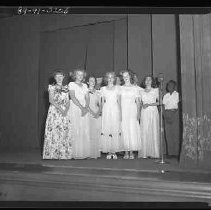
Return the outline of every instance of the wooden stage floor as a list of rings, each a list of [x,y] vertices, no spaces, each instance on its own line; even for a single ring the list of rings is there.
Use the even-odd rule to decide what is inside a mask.
[[[0,157],[0,201],[86,201],[139,202],[204,202],[211,205],[211,172],[201,172],[196,170],[188,171],[180,168],[176,159],[165,159],[170,163],[166,164],[158,164],[152,159],[146,159],[124,160],[120,155],[118,160],[107,160],[103,157],[98,159],[78,160],[42,160],[39,151],[31,151],[18,153],[12,152],[1,152]]]

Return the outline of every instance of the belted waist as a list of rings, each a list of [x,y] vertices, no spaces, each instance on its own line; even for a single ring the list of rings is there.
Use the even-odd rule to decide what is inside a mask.
[[[179,110],[177,109],[167,109],[164,111],[171,111],[174,112]]]

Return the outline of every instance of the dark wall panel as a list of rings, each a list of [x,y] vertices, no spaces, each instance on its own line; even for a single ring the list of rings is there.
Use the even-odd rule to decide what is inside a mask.
[[[114,68],[115,72],[119,73],[119,71],[127,68],[127,20],[125,17],[124,19],[117,21],[115,21],[114,30]]]
[[[137,73],[138,76],[140,81],[146,76],[146,75],[151,74],[152,69],[151,64],[151,28],[150,15],[144,15],[146,14],[142,15],[129,15],[128,20],[128,67]]]
[[[160,72],[164,74],[164,86],[166,86],[166,84],[169,80],[173,79],[173,80],[177,81],[177,57],[176,32],[175,15],[152,15],[152,32],[153,60],[153,74],[156,78]]]
[[[0,86],[3,96],[0,105],[1,112],[0,117],[0,130],[1,134],[0,143],[0,149],[12,149],[19,150],[38,147],[38,121],[37,117],[38,107],[37,108],[38,99],[37,95],[38,91],[38,74],[39,52],[39,17],[28,17],[24,16],[5,19],[0,20],[0,39],[1,45],[0,54],[1,60],[0,64],[1,74],[1,81]]]

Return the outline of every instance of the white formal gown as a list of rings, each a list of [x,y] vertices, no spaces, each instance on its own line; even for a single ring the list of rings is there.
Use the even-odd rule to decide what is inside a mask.
[[[74,104],[72,100],[70,102],[70,107],[69,112],[68,114],[71,120],[72,124],[72,152],[73,158],[78,159],[82,159],[90,157],[90,137],[89,120],[89,116],[87,113],[85,116],[81,116],[82,113],[80,108],[76,105]],[[84,85],[80,86],[74,82],[70,82],[69,85],[69,90],[74,90],[75,92],[75,97],[78,99],[82,106],[85,106],[86,102],[85,100],[85,96],[88,92],[88,88],[86,84],[82,83]]]
[[[140,120],[141,131],[142,148],[138,153],[138,157],[140,157],[147,158],[145,157],[159,158],[160,156],[160,152],[159,131],[159,115],[158,111],[157,106],[150,106],[145,109],[142,108],[141,113],[141,122]],[[152,88],[149,92],[143,91],[141,93],[141,100],[144,104],[155,103],[159,96],[158,88]]]

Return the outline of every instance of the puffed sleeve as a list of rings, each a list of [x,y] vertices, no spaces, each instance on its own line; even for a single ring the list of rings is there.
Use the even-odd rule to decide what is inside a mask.
[[[135,87],[134,89],[134,93],[136,98],[140,98],[141,92],[140,87]]]
[[[83,85],[85,93],[86,95],[89,91],[87,84],[84,83]]]
[[[49,84],[48,87],[48,92],[51,92],[52,93],[54,89],[54,86]]]
[[[103,97],[104,95],[104,87],[101,87],[99,91],[100,95],[100,97]]]
[[[74,86],[73,82],[70,82],[68,85],[68,89],[70,90],[74,90]]]

